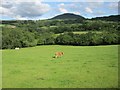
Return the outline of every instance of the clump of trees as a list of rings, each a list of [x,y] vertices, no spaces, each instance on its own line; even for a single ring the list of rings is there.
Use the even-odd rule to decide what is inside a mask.
[[[48,31],[49,30],[52,32],[57,33],[55,34],[66,32],[81,31],[105,31],[103,30],[108,31],[112,31],[117,29],[118,25],[119,24],[115,22],[111,22],[99,21],[101,20],[97,21],[91,21],[87,20],[83,22],[78,24],[68,24],[70,25],[66,24],[59,26],[52,27],[48,27]]]
[[[59,35],[56,39],[56,44],[65,45],[80,45],[84,46],[95,45],[102,45],[117,44],[118,42],[118,35],[116,33],[112,33],[104,32],[100,34],[89,32],[85,34],[79,34],[67,33]]]
[[[38,34],[37,32],[37,36],[36,34],[38,41],[37,45],[50,45],[55,44],[54,40],[55,42],[54,38],[55,40],[54,35],[54,33],[50,32],[46,32],[42,30],[41,31],[40,30]]]
[[[30,47],[40,45],[45,45],[54,44],[54,40],[53,33],[44,31],[34,32],[36,31],[32,32],[28,31],[30,30],[24,30],[23,28],[23,30],[20,28],[13,28],[15,29],[7,28],[3,28],[2,31],[2,49],[13,49],[17,47]]]
[[[64,45],[72,45],[81,46],[98,45],[103,45],[116,44],[120,43],[117,41],[120,41],[120,38],[117,33],[112,33],[108,32],[98,33],[89,32],[85,34],[75,34],[71,32],[66,32],[62,34],[58,35],[55,39],[54,33],[50,32],[43,32],[45,31],[38,32],[34,32],[34,33],[27,31],[19,29],[15,30],[17,29],[7,29],[9,30],[5,29],[5,31],[3,28],[2,37],[2,49],[12,49],[16,47],[30,47],[38,45],[51,45],[55,44]]]
[[[27,47],[36,46],[37,44],[37,40],[35,39],[35,35],[34,34],[27,31],[22,30],[18,28],[15,29],[3,28],[2,37],[2,48],[4,49],[9,48],[9,49],[17,47]]]

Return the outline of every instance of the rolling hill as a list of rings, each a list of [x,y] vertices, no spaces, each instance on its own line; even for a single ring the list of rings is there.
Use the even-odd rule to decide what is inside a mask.
[[[65,13],[60,15],[59,15],[52,18],[50,19],[82,19],[80,20],[86,19],[82,16],[70,13]]]
[[[98,20],[111,21],[120,21],[120,15],[109,15],[111,16],[106,16],[100,17],[92,18],[92,20]]]

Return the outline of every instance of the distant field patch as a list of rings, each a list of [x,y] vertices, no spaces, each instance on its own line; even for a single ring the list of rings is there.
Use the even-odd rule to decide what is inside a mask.
[[[89,32],[90,31],[79,31],[75,32],[72,33],[76,34],[85,34]],[[97,33],[102,33],[102,31],[92,31],[90,32]]]
[[[0,27],[6,26],[4,24],[0,24]]]
[[[0,24],[0,27],[4,27],[11,28],[16,28],[16,26],[12,25],[10,25]]]
[[[90,31],[88,31],[76,31],[72,33],[76,34],[85,34],[89,32]],[[103,32],[101,31],[91,31],[91,32],[95,33],[99,33],[98,34]],[[59,34],[55,34],[55,36],[61,35]],[[65,33],[60,33],[63,34]]]

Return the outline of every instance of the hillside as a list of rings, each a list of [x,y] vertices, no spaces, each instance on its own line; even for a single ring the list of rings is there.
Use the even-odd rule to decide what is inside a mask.
[[[92,18],[92,20],[98,20],[111,21],[120,21],[120,15],[110,15],[112,16],[108,16],[100,17]]]
[[[70,13],[64,13],[66,14],[62,14],[54,17],[51,19],[83,19],[81,20],[85,19],[85,18],[79,15],[74,14]]]

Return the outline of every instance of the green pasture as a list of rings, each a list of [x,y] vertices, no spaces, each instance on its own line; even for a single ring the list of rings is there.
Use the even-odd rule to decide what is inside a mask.
[[[23,48],[19,50],[2,50],[2,67],[3,73],[2,87],[5,88],[117,88],[118,86],[118,46],[116,45],[102,46],[69,46],[51,45],[47,45],[45,46],[40,46],[27,48]],[[55,52],[57,52],[60,51],[64,52],[64,55],[60,58],[53,58]]]
[[[85,34],[89,32],[89,31],[75,31],[72,33],[77,34]],[[99,34],[103,32],[101,31],[91,31],[92,33],[96,33]],[[55,33],[55,37],[56,37],[61,34],[56,34]],[[60,33],[62,34],[64,33]]]
[[[0,24],[0,28],[6,26],[4,24]]]
[[[72,33],[76,34],[85,34],[89,32],[90,31],[77,31]],[[102,31],[91,31],[91,32],[99,34],[100,33],[102,33]]]

